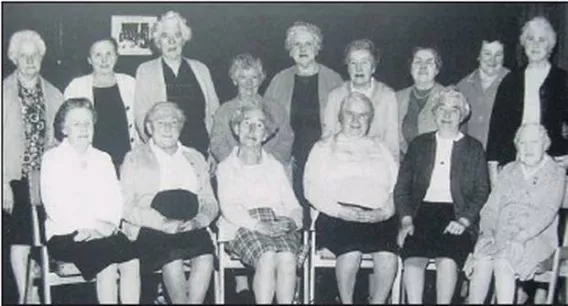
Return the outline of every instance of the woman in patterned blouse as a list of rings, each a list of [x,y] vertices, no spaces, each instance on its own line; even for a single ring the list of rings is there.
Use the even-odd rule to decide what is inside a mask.
[[[7,234],[11,248],[11,262],[19,295],[19,303],[29,302],[26,288],[31,289],[31,284],[26,284],[30,246],[34,238],[32,232],[31,205],[39,205],[39,177],[41,157],[45,149],[55,142],[52,127],[55,114],[63,100],[61,92],[50,83],[41,77],[40,73],[41,63],[46,51],[46,44],[37,32],[29,30],[23,30],[16,33],[11,37],[8,50],[8,57],[16,67],[16,71],[6,78],[3,82],[2,96],[3,106],[3,135],[5,143],[10,145],[3,146],[3,196],[2,201],[3,212],[10,215]]]

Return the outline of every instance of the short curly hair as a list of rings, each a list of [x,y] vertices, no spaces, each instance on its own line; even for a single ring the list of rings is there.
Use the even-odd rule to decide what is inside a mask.
[[[30,42],[34,43],[38,50],[41,57],[43,58],[46,52],[46,46],[44,41],[40,35],[36,32],[32,30],[22,30],[13,34],[10,39],[8,50],[8,58],[15,64],[17,63],[17,59],[21,46],[25,42]]]
[[[443,61],[439,51],[437,47],[432,45],[433,46],[417,46],[413,48],[411,56],[409,60],[409,66],[411,69],[414,58],[418,52],[423,50],[428,51],[429,51],[434,55],[434,59],[436,66],[438,70],[442,70],[441,69],[443,65]]]
[[[248,53],[243,53],[235,56],[232,60],[231,65],[229,70],[229,74],[230,78],[234,81],[237,79],[237,75],[239,71],[243,70],[252,69],[256,69],[260,73],[261,77],[261,83],[265,80],[266,74],[264,70],[262,62],[259,58],[257,58]]]
[[[310,33],[313,37],[316,44],[316,50],[318,51],[322,49],[323,43],[323,35],[321,29],[315,25],[307,22],[301,21],[297,21],[286,30],[285,49],[289,52],[293,48],[296,34],[300,31],[304,31]]]
[[[553,50],[557,42],[557,35],[553,27],[549,21],[545,17],[539,16],[535,17],[528,21],[523,25],[519,39],[522,46],[525,47],[527,42],[528,37],[531,31],[538,28],[544,30],[546,36],[549,43],[549,54]]]
[[[345,64],[349,65],[349,57],[351,53],[357,51],[361,50],[365,50],[369,52],[373,59],[373,64],[376,65],[379,63],[380,57],[380,52],[375,46],[373,42],[369,39],[360,39],[352,41],[347,45],[344,51],[344,60]]]
[[[551,144],[551,140],[546,129],[542,124],[536,123],[523,123],[518,129],[515,134],[514,141],[514,145],[518,152],[519,149],[518,144],[522,135],[524,134],[527,129],[535,128],[538,129],[539,135],[540,133],[540,137],[544,142],[545,150],[546,152],[549,148]]]
[[[278,130],[276,126],[273,118],[267,106],[264,104],[257,105],[252,103],[246,103],[234,111],[229,120],[229,125],[234,137],[238,140],[236,129],[241,123],[244,119],[247,112],[254,110],[259,110],[263,113],[264,117],[263,121],[267,138],[271,138],[272,135],[278,132]]]
[[[176,21],[180,29],[182,37],[184,43],[192,39],[192,30],[187,24],[187,20],[178,13],[174,11],[169,11],[160,16],[159,20],[155,22],[152,26],[151,32],[151,36],[152,40],[157,47],[158,45],[158,41],[163,30],[162,29],[163,23],[167,20],[172,19]]]
[[[432,97],[434,104],[432,108],[432,113],[435,114],[440,107],[445,104],[456,103],[460,111],[460,123],[464,121],[470,115],[471,111],[471,107],[466,98],[455,86],[449,86],[444,88]]]
[[[92,102],[86,98],[72,98],[64,101],[57,111],[55,115],[53,126],[54,126],[54,134],[55,138],[59,141],[63,141],[66,136],[63,132],[67,115],[71,110],[81,108],[89,110],[91,112],[93,120],[93,124],[96,124],[97,120],[97,113]]]

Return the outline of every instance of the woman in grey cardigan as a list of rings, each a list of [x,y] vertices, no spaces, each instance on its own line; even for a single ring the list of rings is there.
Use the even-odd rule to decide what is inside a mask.
[[[186,25],[186,21],[178,12],[168,11],[153,26],[151,34],[153,42],[161,53],[160,57],[141,64],[138,68],[136,74],[136,88],[134,109],[136,125],[142,139],[148,141],[148,136],[145,132],[144,117],[148,110],[156,103],[160,101],[166,101],[175,102],[183,110],[187,117],[186,122],[181,132],[180,140],[183,145],[194,148],[207,157],[209,148],[209,135],[212,127],[213,115],[219,106],[219,101],[211,77],[209,70],[204,64],[196,60],[183,57],[182,51],[184,46],[191,38],[191,28]]]

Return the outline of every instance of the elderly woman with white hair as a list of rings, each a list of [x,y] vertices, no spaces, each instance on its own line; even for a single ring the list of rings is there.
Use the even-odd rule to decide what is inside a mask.
[[[245,265],[254,269],[253,288],[256,304],[271,304],[275,295],[279,304],[291,304],[294,296],[296,280],[296,268],[298,257],[302,251],[299,231],[302,227],[302,209],[295,196],[283,165],[262,147],[265,140],[272,132],[274,128],[266,105],[241,105],[231,116],[230,125],[239,143],[232,150],[229,156],[220,163],[217,172],[220,208],[223,216],[219,219],[220,239],[229,242],[227,248],[230,253],[236,254]]]
[[[399,138],[398,105],[395,93],[392,88],[374,78],[373,75],[380,60],[380,55],[373,42],[368,39],[361,39],[350,42],[345,50],[345,61],[350,79],[330,92],[324,113],[322,139],[335,134],[340,131],[341,125],[338,119],[342,100],[352,92],[358,92],[367,96],[373,103],[374,110],[375,114],[369,128],[369,136],[378,136],[388,148],[398,163],[400,153],[399,150]]]
[[[265,93],[265,98],[269,98],[279,103],[286,112],[294,133],[294,138],[292,146],[292,160],[293,188],[302,206],[307,209],[309,205],[304,197],[304,190],[302,181],[305,164],[311,148],[320,138],[322,134],[323,115],[329,92],[344,81],[338,73],[318,62],[317,57],[323,46],[323,34],[320,28],[313,24],[301,21],[296,21],[286,30],[285,48],[290,57],[294,61],[294,65],[279,72],[272,79]],[[309,214],[306,209],[304,222],[308,219]]]
[[[5,144],[2,149],[3,156],[2,169],[3,184],[2,201],[3,212],[12,215],[8,220],[5,235],[5,243],[11,244],[11,264],[18,290],[19,298],[19,303],[25,303],[27,294],[26,288],[31,290],[31,283],[26,283],[30,250],[30,246],[33,242],[31,205],[39,205],[40,201],[39,184],[39,176],[41,164],[41,158],[44,151],[55,144],[53,126],[55,115],[59,107],[63,102],[63,97],[60,91],[40,75],[41,64],[46,52],[45,42],[37,32],[30,30],[23,30],[14,33],[10,39],[8,50],[8,56],[11,62],[16,66],[16,70],[4,80],[2,85],[3,121],[3,140]]]
[[[160,57],[141,64],[138,68],[136,74],[136,86],[134,110],[137,129],[143,140],[148,141],[148,136],[145,132],[144,117],[151,106],[160,101],[168,101],[176,103],[184,112],[187,118],[181,132],[179,140],[185,146],[194,148],[208,158],[209,138],[213,121],[213,115],[219,106],[219,102],[209,70],[203,63],[194,59],[184,58],[183,53],[184,45],[192,39],[192,30],[186,23],[186,19],[176,12],[168,11],[152,26],[151,35],[153,43],[161,53]]]
[[[373,103],[364,94],[353,92],[342,100],[339,116],[341,131],[316,143],[310,153],[308,160],[304,179],[307,198],[317,211],[315,225],[318,247],[325,248],[337,256],[336,275],[341,303],[352,304],[356,278],[363,253],[370,253],[373,259],[375,284],[370,293],[370,304],[384,304],[388,296],[397,272],[397,261],[398,248],[396,240],[398,228],[393,201],[393,191],[397,176],[398,166],[390,151],[380,139],[369,136],[368,131],[374,115]]]
[[[280,104],[274,100],[263,98],[257,91],[264,80],[265,74],[261,60],[247,53],[237,55],[233,58],[229,72],[230,78],[237,87],[238,92],[236,97],[223,103],[219,109],[215,113],[211,139],[211,152],[218,162],[224,160],[238,143],[232,132],[229,122],[230,118],[237,109],[244,105],[265,105],[274,121],[275,129],[273,135],[268,135],[264,149],[270,153],[286,167],[289,165],[294,134],[290,126],[288,117]]]
[[[563,198],[565,177],[563,168],[555,162],[546,152],[551,144],[550,139],[545,128],[537,123],[526,123],[521,126],[516,133],[514,140],[518,158],[504,167],[499,174],[497,182],[480,214],[480,237],[476,244],[473,256],[469,303],[483,303],[494,273],[497,302],[501,304],[509,304],[514,302],[516,280],[525,281],[532,279],[536,273],[544,271],[541,264],[552,256],[558,245],[558,213]]]
[[[437,96],[432,110],[438,130],[420,135],[411,142],[400,168],[398,179],[394,192],[395,203],[401,222],[399,242],[402,246],[401,255],[404,265],[403,279],[409,303],[422,303],[425,269],[430,257],[436,260],[436,280],[437,304],[447,304],[451,302],[455,288],[458,274],[473,248],[477,233],[479,213],[489,194],[489,183],[483,146],[478,140],[459,131],[459,124],[470,114],[470,107],[464,96],[453,87],[442,89]]]
[[[214,247],[207,228],[218,215],[218,205],[211,186],[207,163],[202,154],[195,149],[184,146],[179,139],[186,117],[178,105],[172,102],[159,102],[152,106],[145,117],[144,123],[151,137],[147,143],[136,147],[126,155],[121,171],[121,182],[125,200],[123,229],[131,240],[135,240],[143,276],[161,268],[166,290],[172,304],[203,303],[212,276]],[[188,280],[184,271],[184,260],[191,260],[191,272]]]
[[[490,173],[493,186],[498,173],[498,169],[510,162],[515,160],[515,149],[513,140],[516,131],[523,123],[539,123],[545,127],[551,140],[547,153],[568,170],[568,138],[563,135],[563,128],[568,127],[568,73],[560,68],[552,66],[550,62],[550,56],[556,44],[557,39],[555,31],[549,21],[543,17],[535,17],[527,22],[523,26],[520,37],[520,43],[524,48],[524,52],[528,60],[528,66],[513,71],[504,78],[499,88],[496,96],[490,124],[487,148],[487,156],[490,166]]]

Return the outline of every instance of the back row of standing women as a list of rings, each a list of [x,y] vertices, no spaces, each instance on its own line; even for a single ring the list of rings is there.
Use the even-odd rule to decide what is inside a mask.
[[[390,171],[390,178],[358,173],[352,164],[337,164],[340,178],[353,171],[366,182],[385,183],[385,202],[395,202],[401,221],[399,244],[406,244],[405,235],[431,221],[417,217],[417,211],[448,223],[439,225],[441,231],[460,236],[467,229],[476,237],[479,211],[485,202],[489,188],[479,161],[486,161],[482,150],[486,147],[492,186],[497,186],[500,168],[515,159],[515,133],[522,124],[541,123],[550,142],[548,153],[561,167],[568,168],[568,77],[564,71],[550,65],[549,57],[556,43],[556,33],[545,18],[534,18],[523,27],[520,39],[529,63],[527,67],[510,72],[503,65],[504,45],[498,40],[489,39],[480,43],[479,68],[460,81],[455,89],[446,89],[434,80],[442,67],[442,58],[434,47],[416,47],[409,68],[415,84],[396,93],[390,87],[372,78],[381,56],[369,40],[355,40],[346,47],[345,58],[350,80],[344,82],[339,74],[315,61],[324,39],[320,29],[310,23],[298,22],[287,29],[285,47],[296,65],[275,74],[263,97],[257,92],[265,77],[261,61],[247,54],[235,56],[228,74],[238,89],[237,97],[220,105],[208,68],[199,61],[182,57],[182,51],[192,34],[184,18],[174,12],[167,12],[155,23],[151,35],[162,56],[138,66],[135,78],[114,71],[118,45],[111,39],[96,40],[91,46],[88,58],[94,73],[73,80],[62,94],[38,73],[47,47],[34,31],[20,31],[12,37],[8,53],[18,70],[3,83],[4,119],[4,139],[11,146],[4,146],[4,189],[3,208],[18,220],[29,220],[28,197],[34,203],[40,203],[39,176],[43,152],[65,136],[65,115],[57,122],[56,113],[63,100],[82,97],[92,101],[97,118],[91,146],[109,154],[124,187],[125,157],[130,150],[131,177],[146,178],[148,186],[136,185],[138,192],[125,196],[125,220],[139,228],[133,231],[121,227],[130,239],[140,239],[140,232],[148,242],[160,235],[140,228],[165,228],[154,224],[162,217],[149,208],[160,193],[163,201],[188,201],[188,195],[164,193],[176,189],[189,190],[198,195],[199,209],[193,216],[199,221],[181,226],[169,224],[167,233],[206,228],[218,213],[204,178],[233,154],[242,158],[246,141],[262,141],[265,150],[280,162],[292,183],[295,196],[306,210],[311,204],[325,215],[346,221],[379,223],[398,232],[397,225],[385,225],[395,212],[364,217],[357,209],[350,214],[331,213],[318,204],[317,192],[304,191],[313,176],[304,175],[305,165],[324,161],[308,161],[311,149],[320,154],[326,150],[313,145],[320,140],[336,138],[331,147],[339,146],[348,160],[390,155],[393,162],[385,162],[382,167],[398,169],[398,162],[403,160],[401,171],[408,179],[407,191],[393,194],[398,170]],[[438,302],[449,302],[455,286],[455,276],[466,258],[440,253],[459,245],[467,257],[476,239],[449,243],[430,252],[424,243],[430,239],[443,240],[438,236],[426,235],[402,252],[409,277],[405,276],[410,302],[420,302],[423,282],[424,257],[440,258],[438,271],[451,276],[438,283]],[[211,259],[202,255],[212,252],[202,236],[193,239],[202,243],[197,253],[186,250],[168,250],[166,258],[148,260],[150,268],[163,267],[165,284],[172,301],[186,302],[185,286],[180,287],[179,260],[188,256],[200,259],[194,261],[196,274],[205,276],[212,267]],[[359,241],[359,245],[326,246],[338,255],[338,281],[342,302],[351,302],[354,283],[354,264],[361,258],[353,255],[353,251],[398,253],[391,241],[381,240],[382,245],[369,248],[369,241]],[[455,164],[451,143],[437,142],[442,125],[456,123],[476,139],[466,136],[468,145],[459,151],[478,160],[460,171],[463,182],[450,184],[450,164]],[[30,222],[13,222],[22,226],[13,229],[12,263],[21,299],[24,295],[26,260],[31,240]],[[275,290],[280,303],[291,301],[290,277],[272,284],[266,281],[268,274],[257,273],[253,284],[258,302],[270,301]],[[188,178],[183,161],[160,154],[151,144],[160,145],[179,139],[181,145],[197,150],[207,161],[208,166],[201,167],[201,157],[187,157],[195,173]],[[260,137],[243,138],[232,123],[266,125],[267,116],[275,127]],[[344,183],[356,189],[345,191],[344,198],[364,202],[372,189],[349,181]],[[220,194],[226,189],[238,194],[238,190],[229,186],[246,177],[255,178],[255,172],[248,169],[219,185]],[[69,207],[46,204],[45,194],[57,194],[55,186],[40,197],[46,205],[48,221]],[[379,150],[371,143],[353,143],[336,135],[368,136],[389,151]],[[197,303],[205,295],[197,275],[189,286],[189,294]],[[248,228],[239,219],[239,211],[223,212],[225,205],[220,195],[222,213],[236,228]],[[78,229],[68,225],[63,229],[47,225],[47,239],[66,235]],[[261,119],[234,115],[245,107],[260,107],[265,109]],[[113,289],[108,287],[108,278],[101,277],[99,300],[112,301]],[[70,172],[65,180],[61,173],[41,180],[61,183],[61,194],[69,193],[65,184],[76,175]],[[264,272],[263,247],[245,263]],[[390,286],[383,285],[373,295],[375,302],[384,302]],[[182,113],[156,108],[159,101],[172,101]],[[257,202],[273,200],[247,195],[246,216]],[[228,162],[219,171],[219,176],[227,178],[235,168]],[[327,231],[352,227],[328,221]],[[445,148],[421,156],[420,151],[437,145]],[[457,144],[464,136],[456,130],[450,137]],[[122,297],[122,301],[136,301],[137,290],[135,285],[130,299]],[[376,266],[393,257],[375,256]],[[169,174],[155,181],[156,168]],[[179,135],[167,131],[181,122]],[[250,179],[270,189],[276,186],[260,180]],[[436,138],[425,140],[414,142],[423,133]],[[475,200],[469,198],[469,188],[477,188]],[[499,302],[508,300],[509,291],[503,290]],[[438,203],[455,203],[456,207],[448,210]],[[473,186],[455,193],[461,183]],[[302,222],[297,221],[284,227],[299,228]],[[88,240],[89,232],[80,232],[80,240]],[[284,238],[285,250],[296,249]],[[134,264],[127,262],[124,271],[131,271]],[[304,226],[309,219],[309,213],[304,211]],[[105,226],[100,231],[117,234]],[[365,106],[358,105],[350,100],[362,100]],[[334,163],[320,169],[328,172]],[[234,244],[234,250],[243,249],[243,245]],[[58,248],[69,247],[67,241]],[[428,226],[425,231],[438,231]],[[396,263],[387,265],[391,271]]]

